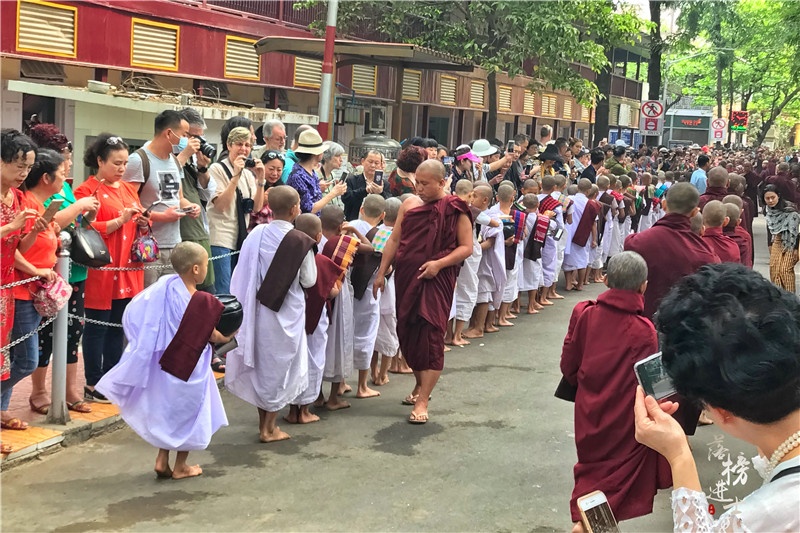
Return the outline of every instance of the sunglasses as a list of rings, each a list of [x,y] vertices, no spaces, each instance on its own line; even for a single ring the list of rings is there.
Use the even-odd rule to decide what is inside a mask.
[[[262,162],[270,161],[278,159],[279,160],[284,161],[285,158],[283,154],[280,152],[270,150],[264,153],[262,157]]]
[[[120,144],[124,142],[122,138],[117,136],[113,136],[108,138],[106,142],[107,142],[108,145],[115,145]]]

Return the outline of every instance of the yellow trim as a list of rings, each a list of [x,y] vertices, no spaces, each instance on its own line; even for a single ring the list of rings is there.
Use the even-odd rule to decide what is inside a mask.
[[[39,0],[17,0],[16,25],[16,38],[15,42],[17,51],[30,52],[46,55],[60,57],[77,58],[78,23],[78,8],[73,6],[65,5]],[[20,47],[19,43],[21,6],[23,2],[31,4],[35,4],[65,10],[72,11],[74,24],[73,39],[73,54],[66,54],[37,49]]]
[[[511,111],[513,104],[513,87],[505,85],[498,85],[498,111]],[[499,95],[501,89],[508,89],[509,93],[509,107],[505,108],[500,108],[500,100]]]
[[[558,96],[555,94],[542,94],[542,116],[551,117],[558,117],[558,111],[557,107],[558,103]],[[547,112],[544,106],[545,98],[551,98],[555,100],[555,111],[551,114]]]
[[[369,95],[377,95],[377,87],[378,67],[373,65],[373,87],[371,92],[361,92],[354,89],[356,94]],[[358,66],[364,67],[369,65],[353,65],[351,71],[351,75],[354,81],[355,73],[355,67]]]
[[[404,71],[405,74],[411,73],[419,76],[419,97],[415,98],[407,97],[403,93],[401,96],[402,100],[407,101],[421,101],[422,83],[422,71],[410,69]]]
[[[160,70],[173,71],[179,71],[180,41],[180,26],[158,22],[140,18],[131,18],[131,24],[130,47],[130,62],[131,66],[136,66]],[[162,65],[158,65],[146,63],[138,63],[134,61],[134,28],[137,23],[141,24],[145,26],[156,27],[175,30],[176,34],[175,59],[175,63],[174,67],[167,67]]]
[[[458,80],[456,77],[444,75],[440,75],[439,94],[439,103],[444,104],[457,105],[457,84]],[[455,90],[456,89],[453,101],[447,101],[442,99],[442,80],[446,79],[451,80],[456,84]]]
[[[258,77],[244,76],[229,76],[226,74],[227,70],[227,64],[228,42],[232,40],[251,44],[255,44],[258,40],[244,38],[226,34],[224,56],[224,64],[223,77],[229,79],[236,79],[260,81],[261,77],[261,56],[257,54],[258,70]]]
[[[293,72],[293,85],[297,87],[304,87],[318,89],[322,86],[318,84],[298,83],[296,75],[297,73],[297,61],[300,57],[295,56],[295,60]],[[322,67],[322,61],[320,61],[320,70]],[[315,61],[317,60],[309,59],[309,61]],[[322,76],[322,73],[319,75]]]
[[[486,108],[485,101],[486,103],[486,90],[487,88],[486,83],[480,80],[471,80],[470,86],[470,90],[469,107],[475,109],[482,109]],[[483,95],[482,102],[480,106],[476,106],[472,104],[472,87],[477,84],[481,85],[483,89]]]

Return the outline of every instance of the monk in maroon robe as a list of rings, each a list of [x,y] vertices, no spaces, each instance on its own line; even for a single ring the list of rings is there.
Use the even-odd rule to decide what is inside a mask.
[[[649,272],[647,289],[644,295],[644,316],[652,320],[661,300],[674,285],[685,276],[694,273],[705,264],[719,263],[720,259],[702,238],[691,230],[691,220],[698,212],[699,192],[689,183],[684,182],[671,185],[666,194],[665,208],[668,213],[647,231],[630,235],[625,239],[624,249],[637,252],[645,259]],[[701,409],[687,401],[680,401],[680,407],[674,416],[681,424],[685,432],[690,435],[694,434]]]
[[[753,268],[752,253],[752,240],[749,234],[740,226],[740,217],[741,211],[738,206],[732,203],[725,203],[726,211],[729,221],[727,225],[723,228],[723,234],[733,240],[736,244],[739,250],[740,262],[748,268]]]
[[[471,211],[465,202],[456,196],[447,196],[444,189],[446,178],[444,166],[438,160],[429,160],[422,163],[416,171],[416,196],[406,200],[400,209],[394,229],[384,249],[381,265],[377,272],[373,288],[375,297],[383,287],[387,270],[394,261],[396,287],[397,331],[401,349],[416,378],[416,385],[404,403],[415,405],[408,421],[419,425],[428,421],[428,401],[443,369],[444,355],[444,337],[454,294],[455,284],[461,264],[473,252]]]
[[[723,234],[723,229],[729,221],[725,204],[718,200],[712,200],[704,206],[702,215],[704,228],[703,239],[718,256],[721,262],[732,262],[737,263],[741,262],[739,247],[732,239]]]
[[[654,325],[641,314],[644,308],[643,294],[647,286],[647,265],[641,256],[632,252],[622,252],[609,260],[606,282],[610,289],[601,294],[596,301],[581,302],[576,306],[563,347],[561,369],[565,380],[576,387],[574,415],[574,428],[578,461],[574,468],[575,485],[570,502],[572,522],[581,520],[576,499],[597,489],[603,491],[617,520],[625,520],[651,513],[656,490],[669,487],[672,481],[668,462],[659,454],[638,443],[634,437],[634,416],[631,410],[634,404],[637,381],[633,364],[658,351],[658,342]]]
[[[729,173],[725,168],[718,166],[709,170],[707,177],[707,187],[705,192],[700,196],[698,206],[702,210],[708,202],[715,200],[722,201],[724,197],[729,194],[728,189]]]

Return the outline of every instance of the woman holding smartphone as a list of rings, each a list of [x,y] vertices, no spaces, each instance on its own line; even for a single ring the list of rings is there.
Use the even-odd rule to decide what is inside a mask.
[[[634,410],[636,439],[663,455],[669,462],[673,479],[672,507],[675,531],[800,531],[800,507],[796,496],[800,493],[800,355],[800,301],[796,295],[777,287],[756,272],[738,264],[724,263],[704,266],[695,274],[683,278],[660,303],[657,318],[663,364],[678,393],[703,405],[717,428],[756,447],[760,455],[752,459],[754,467],[765,480],[763,485],[743,500],[735,503],[716,520],[709,512],[709,505],[700,483],[693,455],[683,430],[673,416],[678,404],[670,402],[659,403],[638,388]]]
[[[128,146],[120,137],[102,132],[88,148],[84,156],[84,166],[98,170],[75,190],[75,197],[79,199],[92,197],[98,199],[99,207],[92,225],[102,236],[113,262],[107,267],[133,268],[137,270],[113,271],[90,269],[87,275],[85,295],[85,315],[88,320],[121,324],[123,313],[131,299],[143,289],[144,278],[142,264],[131,260],[131,245],[137,234],[137,221],[147,226],[147,219],[140,217],[143,210],[138,198],[138,184],[122,181],[128,159]],[[99,379],[119,361],[123,350],[124,333],[121,327],[110,327],[87,321],[84,332],[83,343],[84,368],[86,383],[84,390],[84,400],[107,403],[107,399],[94,388]]]
[[[335,142],[330,142],[327,149],[323,153],[322,160],[320,165],[315,172],[320,182],[320,188],[323,194],[326,195],[331,192],[338,181],[343,181],[341,178],[337,179],[335,171],[340,170],[343,162],[342,157],[345,152],[344,147]],[[330,201],[329,204],[344,208],[344,205],[341,198],[337,196]],[[346,179],[347,171],[343,169],[338,175],[342,176]]]
[[[57,278],[53,269],[57,261],[56,253],[60,228],[52,219],[52,212],[49,219],[45,218],[46,227],[32,219],[27,222],[23,233],[36,232],[36,237],[27,249],[23,246],[16,253],[15,266],[19,280],[37,275],[50,283]],[[35,210],[41,217],[45,212],[44,202],[63,187],[65,163],[63,156],[52,150],[40,149],[36,155],[36,159],[21,188],[23,190],[22,207]],[[11,349],[11,378],[2,383],[2,409],[4,416],[2,423],[2,429],[25,429],[27,425],[17,419],[8,420],[5,415],[9,407],[13,386],[26,377],[32,374],[37,367],[39,359],[38,333],[33,335]],[[33,294],[39,285],[35,282],[19,286],[14,288],[14,321],[11,340],[17,339],[35,331],[39,327],[42,318],[33,306]]]
[[[61,201],[59,210],[52,219],[62,228],[72,228],[79,216],[89,222],[93,220],[99,207],[99,201],[93,197],[88,197],[77,200],[68,181],[72,165],[72,145],[54,124],[38,124],[31,128],[30,135],[39,147],[55,150],[64,157],[64,171],[65,179],[61,189],[44,202],[44,206],[48,207],[52,201]],[[91,412],[91,407],[85,402],[77,381],[78,351],[83,329],[85,282],[87,275],[87,267],[72,262],[68,281],[73,289],[68,306],[68,312],[78,318],[69,320],[68,325],[67,352],[67,373],[66,402],[69,410],[85,413]],[[53,348],[53,324],[51,323],[39,333],[39,365],[31,377],[32,385],[29,404],[32,410],[40,414],[47,414],[50,403],[49,391],[46,385],[46,376]]]

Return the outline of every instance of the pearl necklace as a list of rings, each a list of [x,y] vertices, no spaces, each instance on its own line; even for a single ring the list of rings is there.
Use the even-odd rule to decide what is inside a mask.
[[[766,478],[769,478],[774,470],[784,457],[791,451],[799,446],[800,446],[800,431],[797,431],[786,439],[774,452],[771,457],[766,472]]]

